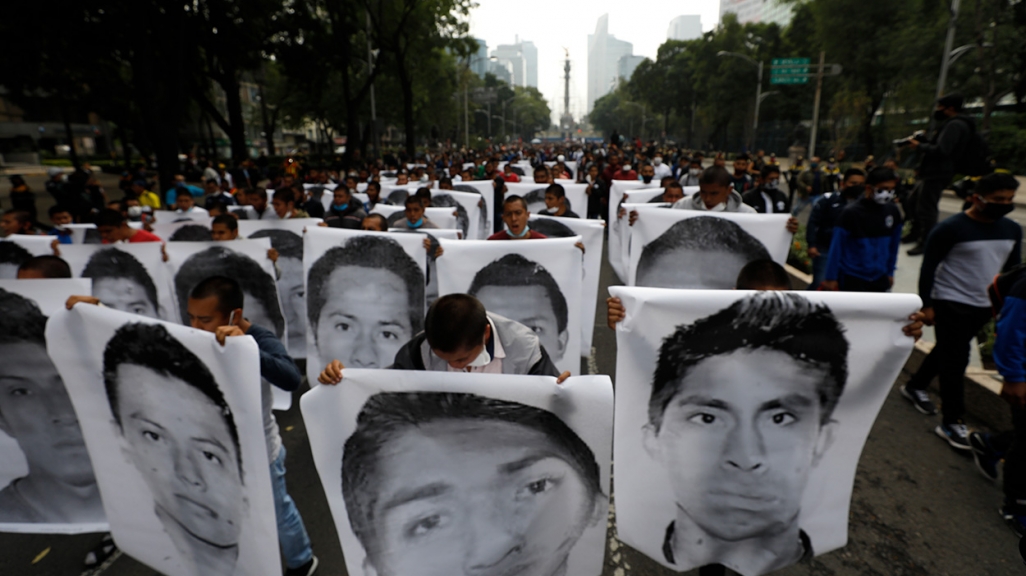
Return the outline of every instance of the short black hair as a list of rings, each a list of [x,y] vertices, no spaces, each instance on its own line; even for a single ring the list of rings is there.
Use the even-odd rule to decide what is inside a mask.
[[[482,303],[476,298],[467,294],[450,294],[438,298],[429,308],[424,321],[424,332],[430,348],[447,353],[472,349],[480,344],[488,323],[487,313]]]
[[[475,296],[486,286],[520,287],[538,286],[544,289],[551,303],[552,309],[557,321],[557,328],[560,333],[566,331],[568,322],[568,308],[566,300],[557,283],[550,273],[541,265],[517,253],[505,255],[487,265],[477,272],[468,290],[468,294]]]
[[[749,262],[741,269],[736,282],[736,290],[756,290],[770,288],[780,290],[787,290],[791,289],[790,277],[784,267],[778,263],[767,259],[762,259]]]
[[[1004,173],[993,173],[981,178],[976,183],[973,189],[973,193],[983,197],[988,196],[996,192],[1004,190],[1017,190],[1019,186],[1018,180],[1010,174]]]
[[[19,267],[19,272],[24,271],[36,271],[42,273],[44,278],[53,279],[72,278],[72,273],[70,267],[66,261],[59,257],[52,255],[42,255],[33,257],[22,263]]]
[[[506,205],[517,202],[520,202],[524,210],[528,211],[527,203],[525,199],[518,195],[514,194],[505,198],[503,202],[504,210]]]
[[[555,217],[540,216],[538,218],[530,220],[530,225],[531,229],[540,233],[549,238],[566,237],[573,237],[578,235],[573,230],[561,222]]]
[[[785,353],[801,364],[824,370],[827,376],[817,387],[822,412],[820,425],[828,423],[843,391],[848,377],[847,359],[849,348],[843,327],[826,305],[813,303],[795,292],[764,291],[741,298],[728,307],[689,325],[680,325],[661,344],[648,409],[649,423],[659,430],[665,409],[682,390],[683,381],[694,367],[704,360],[736,351],[765,349]]]
[[[182,197],[185,196],[192,198],[192,193],[190,189],[183,186],[176,188],[175,193],[175,199],[176,201]],[[217,185],[217,181],[209,178],[208,183],[212,181]]]
[[[116,248],[105,248],[96,251],[89,259],[81,274],[81,277],[95,280],[102,279],[116,279],[121,278],[129,280],[141,286],[154,310],[159,310],[156,286],[145,267],[133,255]]]
[[[867,173],[863,170],[858,168],[853,167],[846,170],[843,174],[842,182],[845,181],[852,176],[860,176],[865,177]]]
[[[565,198],[566,194],[563,186],[559,184],[550,184],[545,190],[546,195],[551,193],[557,198]]]
[[[188,224],[179,228],[170,236],[169,241],[184,241],[197,242],[212,241],[212,236],[211,229],[200,224]],[[222,215],[233,220],[235,219],[229,215]]]
[[[107,343],[104,352],[103,376],[106,394],[115,421],[120,429],[123,423],[118,407],[119,394],[117,376],[118,367],[124,364],[134,365],[151,370],[164,377],[173,377],[193,387],[205,395],[219,410],[236,449],[240,479],[243,479],[242,456],[238,432],[231,409],[213,376],[205,364],[185,346],[171,335],[163,325],[138,322],[122,325]]]
[[[731,175],[723,166],[714,166],[704,169],[699,177],[699,184],[712,184],[726,187],[731,185]]]
[[[249,239],[269,238],[274,249],[278,252],[281,257],[292,258],[302,261],[303,257],[303,239],[297,234],[289,230],[279,229],[262,229],[253,233],[248,236]]]
[[[64,212],[71,214],[71,210],[67,207],[63,205],[59,204],[55,204],[48,209],[48,216],[51,218],[57,214]]]
[[[230,214],[221,214],[213,219],[211,222],[211,227],[215,224],[221,224],[225,226],[230,230],[238,230],[238,221],[235,217]]]
[[[376,189],[379,193],[381,190],[381,186],[380,182],[372,180],[367,183],[367,190],[370,190],[372,188]]]
[[[431,189],[427,187],[419,187],[416,191],[414,196],[420,199],[425,199],[429,201],[431,200]]]
[[[274,326],[275,333],[280,337],[284,334],[285,322],[279,304],[275,279],[261,268],[260,264],[251,258],[223,246],[212,246],[188,257],[182,264],[174,278],[176,292],[182,323],[188,325],[189,321],[187,309],[188,298],[193,288],[209,277],[216,276],[224,276],[236,279],[244,291],[249,292],[265,308]]]
[[[641,277],[654,267],[658,258],[663,255],[681,249],[689,249],[699,251],[707,251],[713,249],[721,249],[739,255],[747,262],[772,259],[763,243],[749,234],[733,221],[711,216],[697,216],[676,222],[665,232],[657,238],[643,247],[637,269],[637,279]]]
[[[341,469],[342,491],[352,529],[372,563],[378,560],[381,552],[378,545],[380,537],[374,529],[375,509],[379,504],[378,490],[381,485],[379,461],[387,451],[388,444],[406,432],[418,433],[421,428],[436,422],[463,421],[472,423],[492,421],[517,425],[542,434],[561,450],[556,456],[565,461],[581,478],[592,499],[602,495],[600,467],[592,450],[575,432],[553,413],[537,407],[465,393],[433,392],[381,392],[370,397],[360,410],[355,431],[345,442]]]
[[[964,98],[961,94],[955,93],[950,94],[939,97],[936,103],[944,107],[951,107],[960,112],[963,108],[964,104]]]
[[[540,166],[535,167],[533,173],[536,174],[543,172],[547,174],[549,173],[549,169],[548,167],[543,165],[538,165]]]
[[[750,160],[750,156],[746,153],[741,153],[736,156],[733,160],[735,162],[740,160],[743,161],[748,161]]]
[[[290,187],[283,187],[275,190],[272,200],[277,199],[287,204],[290,203],[294,204],[297,200],[297,195],[294,189]]]
[[[108,226],[119,227],[127,221],[121,211],[109,208],[105,208],[97,215],[96,222],[96,226]]]
[[[379,221],[381,231],[387,232],[390,226],[388,220],[382,215],[378,213],[370,213],[365,217],[363,221],[365,222],[368,220],[373,219]],[[395,214],[402,214],[400,211]]]
[[[408,207],[414,205],[422,207],[423,205],[420,199],[415,195],[411,195],[406,197],[404,201],[404,207]]]
[[[45,346],[45,327],[47,318],[41,311],[35,302],[18,294],[0,288],[0,345],[7,344],[16,344],[26,342]]]
[[[12,241],[0,239],[0,264],[13,264],[20,267],[23,263],[32,258],[31,253],[20,245]]]
[[[679,189],[683,192],[683,185],[677,180],[671,178],[670,176],[671,180],[664,188],[664,192],[672,188]]]
[[[867,176],[866,181],[868,185],[874,185],[889,181],[895,181],[899,180],[898,176],[892,169],[881,166],[871,169]]]
[[[407,291],[410,324],[413,333],[419,333],[423,324],[424,295],[426,283],[423,270],[395,239],[384,236],[367,234],[350,238],[345,245],[333,247],[323,254],[310,268],[307,281],[308,324],[316,331],[321,311],[327,302],[327,294],[328,282],[333,272],[340,267],[351,266],[385,270],[393,273],[403,281]]]
[[[212,276],[203,280],[190,291],[189,298],[198,300],[210,297],[216,297],[218,301],[218,310],[227,317],[233,310],[244,308],[244,294],[238,282],[233,279],[223,276]]]
[[[767,164],[760,169],[760,174],[761,178],[765,180],[767,178],[772,174],[775,173],[779,175],[781,172],[779,165]]]

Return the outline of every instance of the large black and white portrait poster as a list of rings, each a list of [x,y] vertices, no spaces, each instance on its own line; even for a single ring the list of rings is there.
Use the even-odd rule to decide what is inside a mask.
[[[786,230],[789,214],[775,214],[710,213],[702,211],[670,209],[655,209],[642,211],[630,231],[629,270],[628,285],[669,288],[733,289],[740,270],[750,261],[764,259],[771,259],[781,264],[785,262],[789,251],[792,234]]]
[[[610,250],[617,249],[620,255],[618,258],[625,270],[629,270],[631,238],[633,227],[630,223],[632,213],[640,214],[640,212],[655,209],[668,209],[672,204],[661,202],[657,202],[653,200],[661,200],[662,189],[656,190],[637,190],[624,195],[626,201],[622,203],[613,227],[618,229],[616,236],[619,245],[610,244]]]
[[[483,219],[483,210],[486,204],[478,193],[459,192],[452,190],[446,190],[432,189],[432,208],[439,208],[449,207],[456,211],[456,228],[462,232],[464,239],[484,239],[488,237],[484,233],[488,222]]]
[[[868,433],[893,383],[915,344],[901,330],[922,303],[917,295],[773,291],[694,290],[612,287],[609,293],[622,299],[627,314],[617,327],[617,389],[615,439],[617,525],[619,538],[667,567],[680,571],[718,562],[745,576],[763,574],[846,545],[849,507],[857,464]]]
[[[21,264],[32,257],[53,254],[52,243],[56,238],[52,236],[19,235],[15,234],[0,239],[0,279],[17,279],[17,271]]]
[[[491,179],[486,181],[481,181],[453,182],[453,189],[454,191],[480,195],[483,200],[485,205],[482,209],[482,214],[481,219],[484,226],[481,239],[487,238],[493,232],[493,217],[495,209],[494,203],[495,199],[494,183]]]
[[[629,233],[627,217],[618,218],[618,211],[624,200],[624,193],[635,190],[648,190],[662,193],[662,189],[658,185],[646,184],[641,181],[628,181],[614,180],[610,186],[608,207],[608,214],[609,229],[608,238],[610,248],[623,246],[625,240],[621,237]],[[610,249],[607,257],[612,268],[617,277],[624,281],[626,280],[628,264],[622,257],[622,250]]]
[[[241,237],[252,239],[268,237],[273,247],[278,253],[277,267],[280,272],[280,276],[277,281],[278,291],[286,321],[287,333],[286,344],[290,355],[294,358],[306,358],[306,331],[307,327],[305,287],[303,265],[303,234],[308,227],[316,227],[322,219],[308,219],[264,220],[239,221],[239,233]]]
[[[613,390],[608,376],[575,377],[558,386],[552,377],[432,372],[345,370],[342,385],[318,387],[302,397],[301,405],[315,462],[336,525],[349,573],[401,576],[451,576],[461,574],[519,574],[535,576],[595,576],[602,571],[608,507]]]
[[[87,279],[47,279],[43,280],[0,280],[0,531],[38,533],[82,533],[108,530],[99,491],[77,418],[63,381],[46,351],[45,330],[47,317],[64,308],[68,296],[91,293],[91,281]]]
[[[92,279],[92,296],[96,297],[107,307],[156,319],[179,321],[178,308],[175,298],[171,271],[164,259],[164,246],[157,242],[133,243],[122,242],[114,245],[73,244],[60,246],[60,255],[70,265],[73,276]]]
[[[550,185],[546,184],[538,184],[533,183],[507,183],[507,197],[511,195],[518,195],[524,198],[528,205],[528,210],[534,215],[546,209],[545,198],[545,189]],[[569,209],[579,214],[587,215],[587,184],[578,184],[560,180],[559,184],[564,188]]]
[[[551,238],[580,236],[586,250],[583,257],[584,272],[582,278],[582,290],[580,299],[581,313],[581,357],[586,358],[591,355],[593,331],[595,326],[596,304],[598,295],[605,223],[601,220],[566,218],[536,215],[532,214],[530,218],[530,225],[533,229]]]
[[[252,337],[230,337],[222,347],[211,333],[101,307],[80,304],[70,311],[60,311],[50,318],[46,334],[49,353],[65,381],[74,382],[69,391],[94,468],[114,541],[121,550],[161,573],[173,576],[229,575],[280,575],[277,534],[260,397],[259,351]]]
[[[453,293],[465,293],[477,297],[488,311],[523,324],[537,334],[542,345],[560,371],[569,371],[575,375],[580,373],[581,307],[576,299],[582,293],[583,277],[583,253],[574,245],[582,239],[576,236],[569,238],[497,241],[441,241],[445,253],[436,260],[440,296]]]
[[[385,368],[392,365],[397,351],[424,327],[427,257],[423,236],[419,234],[384,233],[328,228],[308,228],[304,248],[308,324],[307,357],[307,376],[312,384],[324,366],[333,359],[340,360],[347,368]]]

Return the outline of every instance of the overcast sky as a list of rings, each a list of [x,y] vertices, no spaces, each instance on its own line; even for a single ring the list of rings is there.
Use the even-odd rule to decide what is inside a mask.
[[[704,32],[710,30],[718,23],[719,0],[633,0],[629,1],[591,0],[583,3],[557,0],[478,0],[479,6],[471,12],[470,31],[472,36],[485,40],[490,51],[500,44],[513,44],[517,39],[532,41],[538,49],[538,87],[548,101],[555,120],[563,112],[563,76],[564,47],[569,50],[571,63],[571,113],[578,119],[586,112],[587,80],[587,35],[594,33],[598,18],[603,14],[609,13],[609,33],[619,39],[633,43],[633,53],[654,59],[659,46],[666,40],[669,22],[678,15],[700,14]]]

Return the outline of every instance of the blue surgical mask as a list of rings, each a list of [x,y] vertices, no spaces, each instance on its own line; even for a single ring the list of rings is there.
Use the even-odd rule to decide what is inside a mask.
[[[346,203],[341,205],[335,204],[333,204],[333,207],[337,210],[343,210],[347,209],[348,205],[348,203]]]
[[[409,224],[410,229],[411,228],[418,228],[422,226],[424,222],[424,220],[422,216],[417,222],[413,222]]]
[[[525,225],[524,230],[519,234],[514,234],[507,226],[506,230],[507,234],[512,238],[520,239],[526,237],[529,233],[530,229],[529,225]]]

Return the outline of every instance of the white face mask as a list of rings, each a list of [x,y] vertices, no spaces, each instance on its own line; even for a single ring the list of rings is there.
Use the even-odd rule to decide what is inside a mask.
[[[689,174],[693,176],[697,176],[701,173],[701,169],[696,168],[693,168],[689,169]]]
[[[874,190],[873,200],[879,204],[885,205],[894,201],[895,195],[895,190],[879,189]]]
[[[630,164],[625,164],[624,166],[623,164],[622,170],[623,172],[627,172],[631,171],[632,167]]]
[[[662,163],[662,158],[660,157],[655,157],[653,160],[654,165],[657,166],[661,165]]]

